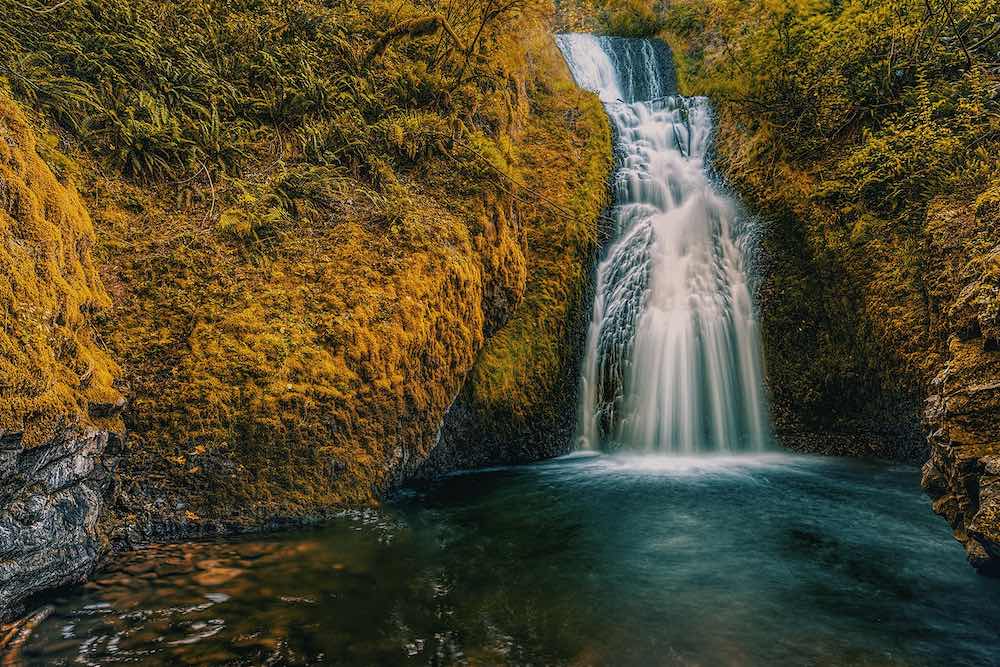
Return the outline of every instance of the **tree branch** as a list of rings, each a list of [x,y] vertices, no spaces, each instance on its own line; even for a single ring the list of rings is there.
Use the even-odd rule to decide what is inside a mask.
[[[385,33],[372,45],[365,58],[365,63],[369,64],[376,59],[382,56],[393,42],[404,37],[415,38],[433,35],[442,29],[453,40],[460,49],[464,49],[462,42],[449,23],[441,14],[406,20]]]

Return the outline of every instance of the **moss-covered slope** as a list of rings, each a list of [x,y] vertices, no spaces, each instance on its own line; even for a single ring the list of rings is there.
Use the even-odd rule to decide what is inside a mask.
[[[0,297],[0,437],[29,449],[53,439],[64,428],[114,427],[111,413],[122,395],[113,387],[120,368],[97,342],[94,330],[96,319],[104,315],[110,303],[93,258],[95,231],[84,205],[74,186],[59,182],[41,155],[58,164],[62,157],[49,146],[39,142],[22,110],[10,98],[0,95]]]
[[[129,435],[117,508],[121,525],[195,529],[320,514],[343,504],[369,502],[414,471],[433,448],[445,411],[459,393],[487,340],[495,338],[494,360],[480,363],[475,384],[504,410],[531,415],[540,397],[555,390],[548,373],[567,364],[566,323],[583,291],[609,159],[608,130],[595,99],[575,91],[548,33],[552,6],[543,0],[496,4],[445,2],[432,14],[420,3],[240,2],[125,3],[82,0],[39,14],[23,8],[0,22],[0,36],[15,47],[0,55],[0,68],[13,95],[36,108],[58,137],[96,225],[96,254],[112,308],[97,328],[112,357],[120,363],[127,394]],[[504,329],[522,299],[514,330]]]
[[[925,398],[931,398],[925,418],[934,456],[924,482],[978,566],[1000,554],[995,531],[984,531],[987,457],[1000,451],[990,399],[980,391],[1000,380],[996,319],[1000,294],[995,276],[1000,227],[995,211],[997,151],[1000,147],[1000,19],[985,0],[958,2],[863,2],[690,0],[670,6],[665,35],[681,58],[678,76],[686,93],[709,94],[719,105],[718,165],[767,223],[764,244],[768,255],[762,299],[766,361],[779,429],[789,445],[813,451],[925,461],[928,447],[919,427]]]
[[[543,43],[530,50],[537,56],[538,73],[527,92],[532,110],[518,146],[522,179],[539,205],[520,208],[526,232],[528,273],[524,296],[510,320],[481,350],[464,389],[448,415],[441,442],[423,471],[424,475],[452,467],[531,461],[542,455],[561,455],[572,447],[579,369],[590,302],[589,287],[597,245],[601,214],[609,202],[608,178],[612,167],[611,134],[605,113],[597,97],[577,88],[551,38],[545,34]]]

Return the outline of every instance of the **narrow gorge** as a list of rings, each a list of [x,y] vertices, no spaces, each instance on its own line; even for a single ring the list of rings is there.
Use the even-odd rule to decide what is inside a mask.
[[[931,665],[995,665],[1000,602],[1000,202],[994,148],[1000,147],[1000,17],[985,0],[887,2],[564,0],[125,2],[0,3],[0,331],[0,662],[6,665],[90,664]]]

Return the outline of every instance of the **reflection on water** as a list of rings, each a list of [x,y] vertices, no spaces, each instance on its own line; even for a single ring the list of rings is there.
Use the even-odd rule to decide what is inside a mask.
[[[153,546],[120,557],[92,582],[56,601],[56,612],[38,630],[24,654],[29,664],[262,664],[335,664],[802,665],[1000,665],[996,645],[1000,616],[1000,582],[977,577],[919,492],[916,469],[827,459],[774,455],[738,458],[661,459],[578,456],[540,465],[458,475],[406,494],[381,511],[352,511],[322,530],[239,541]]]

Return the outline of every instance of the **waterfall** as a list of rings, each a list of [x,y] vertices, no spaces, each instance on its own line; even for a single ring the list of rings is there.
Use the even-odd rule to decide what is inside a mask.
[[[595,449],[628,449],[680,454],[763,450],[769,440],[757,326],[748,276],[752,229],[733,201],[714,185],[706,170],[705,157],[711,136],[712,115],[706,99],[676,97],[666,48],[659,41],[567,34],[558,36],[558,44],[579,86],[598,93],[616,130],[617,173],[614,182],[613,236],[597,268],[595,297],[582,372],[579,435],[583,447]]]

